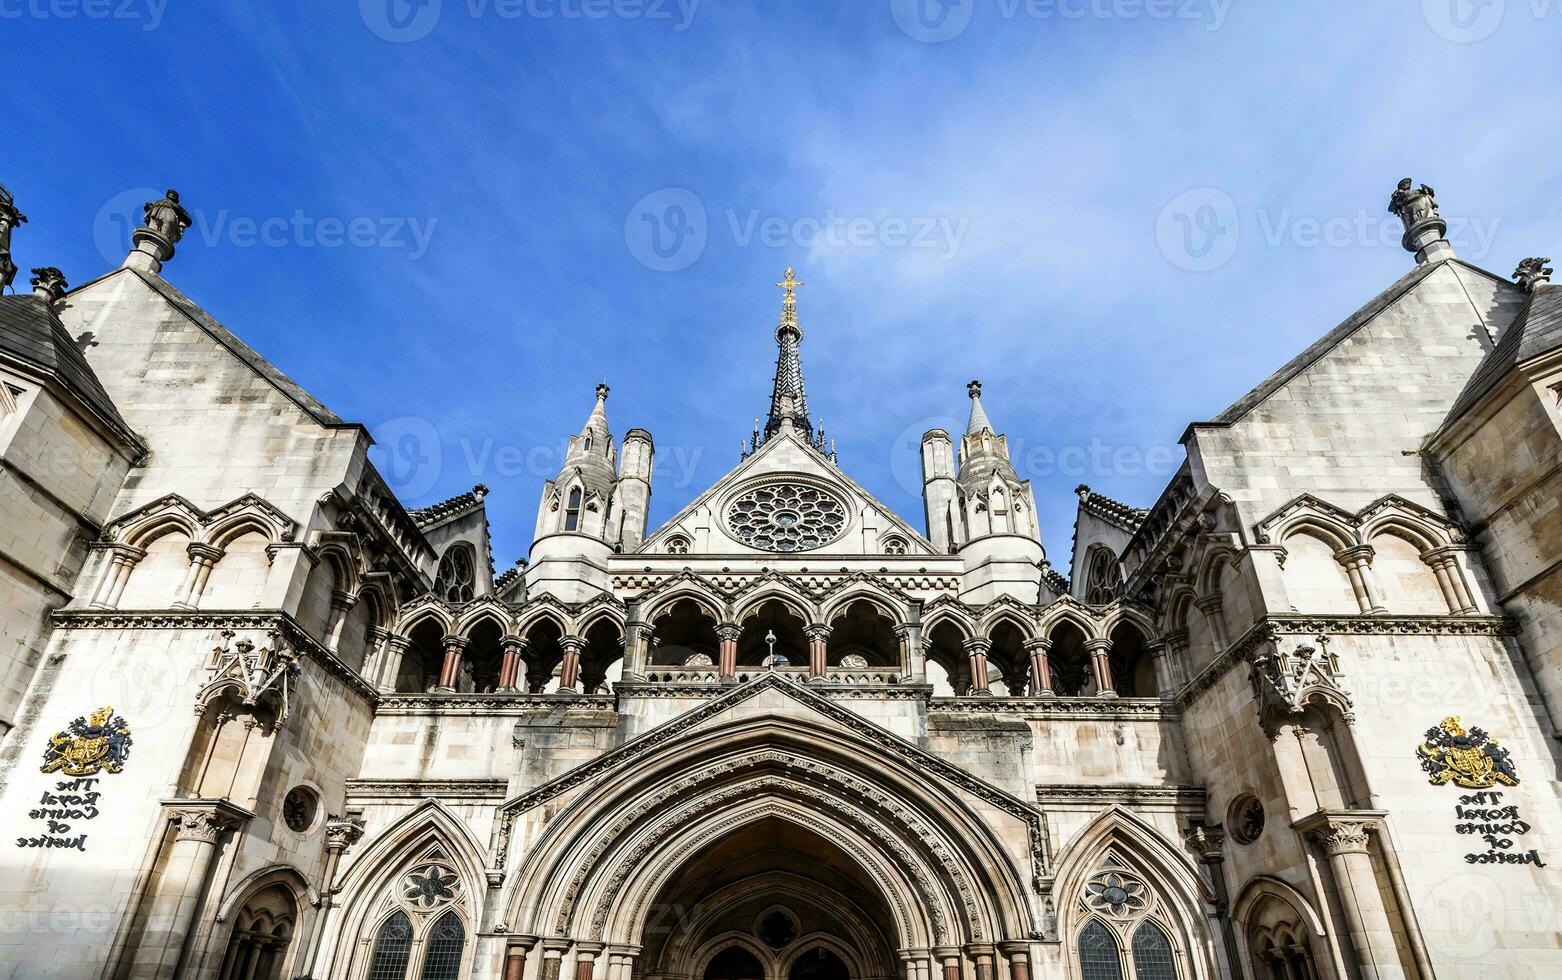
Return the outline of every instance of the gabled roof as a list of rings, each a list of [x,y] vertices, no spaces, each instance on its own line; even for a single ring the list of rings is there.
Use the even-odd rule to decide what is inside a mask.
[[[637,552],[651,551],[663,538],[706,503],[739,481],[763,475],[793,473],[838,481],[891,522],[897,530],[931,555],[938,555],[937,551],[929,541],[865,488],[845,474],[838,465],[794,429],[780,431],[689,503],[645,539]],[[768,458],[787,443],[803,449],[805,458],[815,465],[816,473],[794,467],[780,468],[766,465]]]
[[[1539,286],[1494,347],[1483,360],[1454,404],[1443,424],[1444,429],[1461,417],[1494,388],[1514,367],[1562,347],[1562,287],[1547,284]]]
[[[1446,266],[1462,268],[1489,279],[1511,290],[1518,289],[1514,284],[1454,257],[1436,262],[1418,265],[1338,325],[1213,419],[1190,427],[1201,425],[1227,426],[1235,423],[1336,347],[1403,297],[1436,271]]]
[[[77,292],[117,275],[135,275],[181,313],[200,327],[322,426],[362,428],[359,424],[344,421],[249,346],[192,300],[159,276],[122,268],[72,291]]]
[[[143,447],[138,437],[122,417],[81,351],[49,304],[32,294],[0,296],[0,356],[8,356],[26,364],[59,382],[84,403],[86,407],[139,449]]]

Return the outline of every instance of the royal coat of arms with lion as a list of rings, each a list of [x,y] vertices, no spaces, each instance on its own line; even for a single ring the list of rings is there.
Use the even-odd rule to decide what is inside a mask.
[[[114,714],[112,706],[99,709],[88,717],[75,719],[66,730],[53,735],[44,750],[45,760],[40,771],[44,773],[60,772],[68,776],[91,776],[105,770],[110,773],[121,772],[128,758],[131,740],[128,724],[123,717]]]
[[[1416,749],[1423,769],[1428,772],[1434,785],[1444,785],[1450,782],[1465,788],[1484,789],[1500,784],[1508,786],[1518,785],[1519,780],[1508,751],[1479,727],[1463,728],[1459,716],[1451,716],[1427,731],[1423,744]]]

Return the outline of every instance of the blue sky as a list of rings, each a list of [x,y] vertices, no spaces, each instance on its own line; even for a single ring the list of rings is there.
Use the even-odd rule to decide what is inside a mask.
[[[392,481],[414,507],[486,482],[499,568],[526,552],[540,489],[605,378],[613,429],[650,428],[658,449],[653,526],[730,468],[769,391],[781,270],[798,267],[808,393],[850,474],[921,527],[916,444],[926,427],[964,424],[967,380],[982,378],[987,409],[1035,487],[1053,562],[1065,566],[1077,483],[1147,506],[1182,456],[1176,441],[1189,422],[1209,418],[1412,266],[1384,205],[1398,177],[1434,185],[1460,255],[1505,276],[1523,256],[1562,252],[1558,63],[1562,0],[1259,3],[1254,0],[856,0],[833,3],[724,0],[350,0],[248,5],[151,0],[0,0],[8,130],[0,175],[32,220],[15,237],[19,265],[58,265],[78,284],[118,263],[126,216],[147,188],[177,187],[198,220],[164,274],[345,418],[364,421],[381,436]]]

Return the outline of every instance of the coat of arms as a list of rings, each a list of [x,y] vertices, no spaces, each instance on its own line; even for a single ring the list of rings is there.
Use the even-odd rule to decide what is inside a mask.
[[[1473,789],[1486,789],[1498,784],[1513,786],[1519,784],[1519,780],[1506,748],[1502,747],[1479,727],[1463,728],[1457,715],[1445,719],[1437,726],[1427,731],[1423,744],[1416,749],[1423,769],[1430,774],[1432,785],[1444,785],[1451,782],[1461,787]]]
[[[128,724],[122,717],[114,714],[112,706],[99,709],[86,718],[77,717],[67,729],[52,736],[45,750],[45,761],[40,771],[44,773],[60,772],[69,776],[92,776],[106,769],[109,773],[119,773],[127,761],[131,742]]]

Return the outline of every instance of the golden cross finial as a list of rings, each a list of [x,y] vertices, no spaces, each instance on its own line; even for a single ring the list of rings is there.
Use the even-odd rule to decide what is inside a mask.
[[[796,279],[794,269],[789,266],[785,272],[783,281],[775,285],[785,290],[784,302],[795,303],[795,289],[806,284]]]

